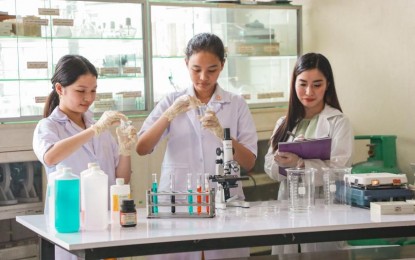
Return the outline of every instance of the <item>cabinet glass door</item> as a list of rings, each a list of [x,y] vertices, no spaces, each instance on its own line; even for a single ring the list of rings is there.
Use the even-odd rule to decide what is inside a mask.
[[[300,30],[300,7],[288,5],[276,5],[258,6],[203,4],[175,3],[163,4],[154,1],[151,5],[152,50],[152,65],[154,102],[156,103],[168,93],[188,87],[191,83],[184,61],[184,50],[188,41],[193,35],[203,32],[210,32],[219,36],[223,41],[227,50],[227,61],[218,81],[223,88],[234,93],[241,94],[251,107],[265,107],[288,102],[290,77],[292,69],[300,52],[299,48],[300,44],[299,34]]]
[[[15,118],[24,115],[28,115],[37,114],[37,105],[34,99],[36,93],[42,92],[42,88],[49,77],[51,67],[49,61],[51,53],[47,51],[50,47],[48,24],[48,20],[41,17],[37,16],[38,8],[45,8],[46,1],[20,1],[0,0],[0,85],[0,118]]]
[[[146,109],[144,98],[146,90],[144,80],[143,11],[143,2],[138,0],[114,2],[103,0],[77,1],[58,0],[0,0],[0,111],[0,120],[9,121],[36,118],[43,114],[44,103],[52,88],[50,81],[57,62],[65,54],[78,54],[84,56],[94,64],[99,72],[97,97],[91,109],[98,113],[108,110],[134,111]]]
[[[142,13],[143,6],[133,1],[112,2],[104,1],[60,1],[52,0],[51,7],[61,10],[60,15],[52,18],[51,25],[53,50],[52,54],[54,65],[60,57],[68,53],[82,55],[91,61],[99,72],[97,95],[92,110],[97,113],[109,110],[129,111],[144,110],[145,105],[144,100],[145,89],[144,84],[144,65]]]

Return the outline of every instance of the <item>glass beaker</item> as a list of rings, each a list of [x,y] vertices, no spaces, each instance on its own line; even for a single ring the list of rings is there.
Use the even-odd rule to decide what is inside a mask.
[[[290,211],[295,212],[306,212],[313,206],[314,202],[315,187],[314,182],[315,175],[317,170],[313,168],[306,168],[308,169],[300,168],[286,168],[287,173],[287,177],[289,193],[288,195],[289,201],[289,207]]]
[[[323,172],[323,180],[324,200],[324,204],[328,206],[345,205],[349,204],[350,200],[347,197],[348,194],[350,194],[347,187],[349,182],[345,181],[346,174],[351,174],[351,167],[334,167],[332,168],[322,168]]]

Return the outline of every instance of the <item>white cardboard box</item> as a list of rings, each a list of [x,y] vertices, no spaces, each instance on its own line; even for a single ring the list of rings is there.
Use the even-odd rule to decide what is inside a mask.
[[[402,214],[414,214],[415,212],[415,206],[414,204],[403,201],[389,201],[387,202],[371,202],[370,205],[371,214],[389,215]]]

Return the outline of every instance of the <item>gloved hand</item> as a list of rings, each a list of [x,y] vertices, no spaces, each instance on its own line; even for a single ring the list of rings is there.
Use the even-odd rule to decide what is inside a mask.
[[[224,132],[222,127],[217,117],[216,116],[215,112],[214,112],[208,108],[205,113],[205,117],[204,115],[200,120],[203,128],[209,129],[212,133],[220,139],[223,140],[224,136]]]
[[[111,126],[119,124],[121,120],[128,121],[127,117],[123,114],[119,112],[115,111],[105,111],[102,115],[100,119],[93,125],[91,125],[92,130],[95,132],[95,136],[97,136],[111,127]]]
[[[168,120],[169,122],[173,120],[176,116],[182,113],[189,111],[190,109],[194,109],[198,106],[202,104],[196,97],[188,95],[183,95],[176,99],[175,101],[163,114]]]
[[[296,154],[288,152],[281,152],[277,151],[274,156],[274,160],[278,163],[279,166],[284,167],[304,167],[303,163],[303,159],[296,155]]]
[[[134,126],[130,124],[132,122],[130,121],[127,123],[122,123],[120,127],[117,127],[116,132],[118,141],[119,149],[119,154],[121,155],[128,156],[131,154],[131,150],[135,145],[137,141],[137,130]]]

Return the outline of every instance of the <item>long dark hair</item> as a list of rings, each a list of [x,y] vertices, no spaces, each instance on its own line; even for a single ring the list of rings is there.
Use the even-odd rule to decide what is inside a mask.
[[[52,85],[52,90],[47,99],[45,104],[43,116],[48,117],[52,112],[59,104],[59,96],[55,88],[56,83],[61,83],[62,87],[66,87],[72,84],[82,75],[91,74],[98,78],[98,74],[96,69],[92,63],[82,56],[78,55],[66,55],[61,57],[56,66],[54,75],[51,79]]]
[[[190,41],[189,41],[185,51],[186,59],[188,59],[194,54],[203,51],[205,51],[216,55],[223,64],[226,57],[224,45],[222,41],[219,37],[214,34],[208,33],[201,33],[194,35]]]
[[[317,53],[308,53],[299,57],[293,70],[292,79],[291,77],[290,93],[288,110],[284,121],[276,131],[271,140],[274,153],[278,148],[278,142],[282,142],[287,140],[289,136],[286,131],[292,131],[297,124],[305,117],[305,110],[296,93],[295,87],[295,83],[298,75],[305,71],[313,69],[318,69],[323,74],[327,81],[327,89],[324,96],[325,103],[341,111],[342,111],[336,92],[333,74],[331,66],[327,58],[321,54]]]

